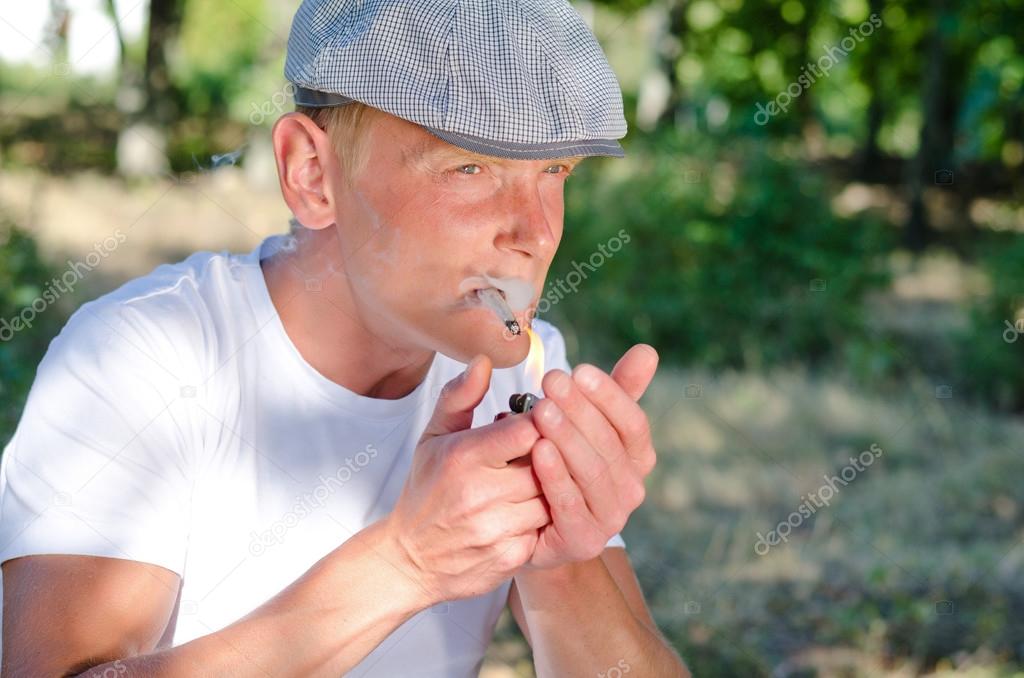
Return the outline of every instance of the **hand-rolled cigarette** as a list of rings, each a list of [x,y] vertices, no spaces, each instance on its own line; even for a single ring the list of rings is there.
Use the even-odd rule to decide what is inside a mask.
[[[513,393],[509,399],[509,407],[512,412],[517,413],[522,413],[529,412],[540,398],[532,393]]]
[[[508,329],[515,335],[519,335],[522,332],[520,326],[513,313],[502,294],[494,287],[479,290],[477,293],[479,299],[499,317],[505,324]]]

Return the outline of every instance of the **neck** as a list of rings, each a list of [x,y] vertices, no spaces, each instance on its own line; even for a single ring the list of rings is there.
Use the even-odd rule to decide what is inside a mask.
[[[305,360],[327,378],[353,392],[364,396],[385,399],[397,399],[409,394],[423,381],[435,357],[435,351],[408,346],[368,322],[365,309],[356,303],[344,266],[335,227],[314,231],[300,228],[296,234],[296,248],[278,252],[260,263],[271,298],[289,337]]]

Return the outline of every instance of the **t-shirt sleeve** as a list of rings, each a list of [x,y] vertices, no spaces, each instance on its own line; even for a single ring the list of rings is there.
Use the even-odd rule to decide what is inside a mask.
[[[571,375],[573,369],[568,362],[565,341],[560,331],[552,324],[539,319],[534,319],[532,327],[541,338],[544,346],[544,372],[556,369],[562,369]],[[615,533],[606,544],[606,548],[611,547],[627,547],[620,533]]]
[[[136,309],[115,304],[94,307],[95,301],[78,310],[50,345],[38,369],[19,423],[0,460],[0,562],[20,556],[38,554],[73,554],[113,557],[153,563],[182,574],[185,557],[190,511],[192,438],[187,413],[181,403],[181,383],[175,363],[166,350],[172,339]]]

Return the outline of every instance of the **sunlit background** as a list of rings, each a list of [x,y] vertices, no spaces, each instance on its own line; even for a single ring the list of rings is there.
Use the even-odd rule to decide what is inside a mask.
[[[638,340],[658,347],[663,364],[643,403],[653,423],[659,458],[645,504],[631,519],[623,536],[659,625],[698,676],[1024,676],[1024,41],[1024,0],[627,0],[573,3],[596,33],[622,83],[630,131],[624,160],[589,159],[568,182],[565,232],[542,310],[566,335],[571,362],[592,361],[606,368]],[[0,30],[0,439],[10,439],[41,354],[74,308],[130,278],[199,249],[247,251],[265,235],[288,230],[289,213],[278,192],[268,132],[279,115],[293,109],[282,62],[295,0],[52,1],[5,4]],[[528,648],[505,613],[483,672],[490,678],[533,675]],[[71,272],[71,292],[46,295],[48,281]],[[32,323],[19,331],[4,329],[16,316]]]

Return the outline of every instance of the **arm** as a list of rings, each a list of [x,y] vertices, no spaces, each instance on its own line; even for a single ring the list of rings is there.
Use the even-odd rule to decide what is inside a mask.
[[[545,570],[524,570],[517,574],[510,591],[509,604],[514,618],[532,647],[538,676],[604,676],[613,666],[623,673],[636,670],[636,675],[689,678],[690,674],[682,661],[658,630],[646,604],[624,549],[613,547],[604,550],[601,557]]]
[[[436,602],[484,594],[510,578],[529,558],[537,541],[537,529],[549,521],[530,463],[521,461],[538,437],[529,419],[511,419],[472,429],[473,412],[488,390],[491,367],[486,356],[447,384],[413,456],[412,468],[392,513],[348,539],[273,598],[229,626],[179,646],[167,649],[164,639],[181,582],[172,570],[118,558],[22,555],[4,561],[3,677],[7,678],[134,677],[210,676],[221,677],[338,676],[352,669],[402,623]]]
[[[116,675],[120,678],[188,676],[337,676],[352,668],[403,622],[430,604],[419,586],[394,566],[402,560],[383,532],[383,522],[375,523],[351,538],[318,562],[279,594],[228,627],[171,649],[162,639],[177,598],[180,580],[176,574],[159,566],[115,558],[57,555],[16,557],[3,563],[3,676],[12,678]]]

